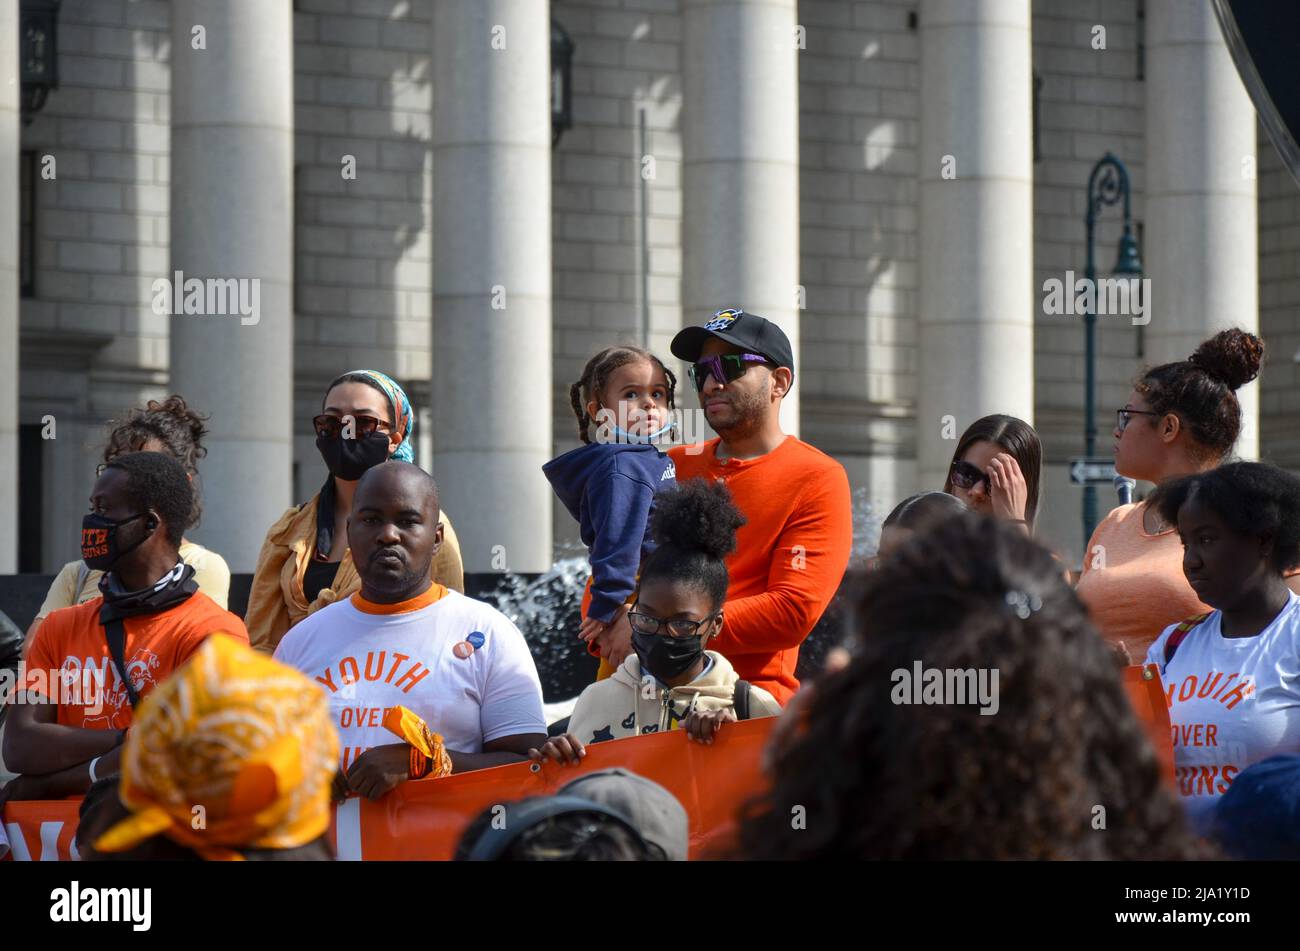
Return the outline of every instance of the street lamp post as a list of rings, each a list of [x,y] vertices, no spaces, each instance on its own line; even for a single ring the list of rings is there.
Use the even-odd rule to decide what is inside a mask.
[[[1142,269],[1132,225],[1130,182],[1126,167],[1115,155],[1108,153],[1094,165],[1089,177],[1086,219],[1086,258],[1085,279],[1092,290],[1091,303],[1085,315],[1086,340],[1085,413],[1085,455],[1091,457],[1095,455],[1097,434],[1095,393],[1096,329],[1096,305],[1097,293],[1094,245],[1097,216],[1104,207],[1123,201],[1123,232],[1113,273],[1118,276],[1141,276]],[[1096,486],[1090,483],[1084,486],[1083,510],[1084,545],[1090,538],[1098,520]]]

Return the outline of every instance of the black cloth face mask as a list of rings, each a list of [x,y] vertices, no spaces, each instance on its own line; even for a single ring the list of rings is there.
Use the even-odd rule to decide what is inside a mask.
[[[318,436],[316,442],[317,448],[332,475],[345,481],[357,481],[368,469],[388,460],[390,442],[388,434],[376,431],[361,440]]]
[[[169,572],[152,585],[140,590],[130,591],[123,588],[117,576],[111,572],[104,575],[98,586],[103,598],[100,614],[101,623],[107,624],[113,621],[144,614],[159,613],[186,600],[198,591],[194,567],[179,560]]]
[[[149,516],[147,512],[116,521],[91,512],[83,517],[81,548],[84,563],[92,570],[108,571],[124,556],[135,550],[152,535],[152,531],[146,532],[135,542],[125,549],[120,548],[117,531],[122,525]]]
[[[646,634],[633,630],[632,635],[633,647],[643,670],[665,683],[682,675],[698,661],[704,652],[702,636],[680,638],[651,634]]]

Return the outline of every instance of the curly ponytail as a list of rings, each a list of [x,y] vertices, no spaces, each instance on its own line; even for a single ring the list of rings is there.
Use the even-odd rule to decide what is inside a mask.
[[[1264,344],[1260,338],[1243,330],[1234,328],[1222,331],[1202,343],[1188,359],[1164,364],[1148,370],[1134,388],[1145,397],[1153,412],[1160,415],[1175,413],[1187,428],[1201,455],[1208,459],[1217,460],[1227,455],[1238,438],[1241,428],[1241,408],[1234,391],[1258,376],[1264,356]]]
[[[696,477],[655,495],[650,531],[658,547],[644,561],[640,574],[641,584],[651,578],[684,582],[702,590],[711,598],[715,610],[721,607],[730,583],[724,558],[737,546],[736,532],[747,521],[734,504],[727,488],[722,482],[708,483]]]

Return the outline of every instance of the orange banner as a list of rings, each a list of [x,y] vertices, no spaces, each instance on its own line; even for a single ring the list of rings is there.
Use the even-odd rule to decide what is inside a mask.
[[[414,860],[451,858],[463,830],[474,817],[492,805],[555,792],[563,785],[585,772],[620,766],[657,781],[680,800],[690,816],[690,855],[694,859],[728,844],[733,830],[737,806],[761,791],[760,754],[775,719],[767,718],[727,726],[711,747],[688,742],[682,730],[592,744],[581,766],[517,764],[446,777],[406,783],[378,802],[352,797],[337,807],[332,832],[340,860]],[[0,850],[8,839],[8,860],[68,860],[74,856],[73,842],[79,802],[69,801],[12,802],[4,808]],[[1126,693],[1154,747],[1168,781],[1173,785],[1173,755],[1168,704],[1155,665],[1126,667],[1123,676]]]
[[[422,860],[451,858],[464,827],[487,807],[531,796],[550,794],[583,773],[619,766],[659,782],[679,799],[690,816],[690,854],[693,859],[727,844],[734,829],[734,813],[739,805],[762,789],[760,753],[775,719],[765,718],[726,726],[711,747],[689,742],[682,730],[604,742],[589,747],[581,766],[522,763],[435,779],[407,782],[377,802],[352,797],[337,807],[332,833],[340,860]],[[71,860],[79,801],[13,802],[4,807],[3,831],[10,845],[9,860]]]

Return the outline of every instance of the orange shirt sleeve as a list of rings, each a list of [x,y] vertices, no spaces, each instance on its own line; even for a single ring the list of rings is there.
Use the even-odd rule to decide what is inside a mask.
[[[210,602],[202,607],[204,613],[193,623],[188,624],[177,645],[175,666],[179,668],[201,647],[208,637],[218,634],[234,637],[242,643],[249,644],[249,635],[245,626],[237,616],[223,610]],[[194,598],[190,602],[199,607]]]
[[[55,661],[56,644],[65,626],[66,618],[56,611],[42,621],[35,634],[25,659],[24,678],[18,689],[51,698],[50,676],[47,672],[61,668],[62,658]]]
[[[847,568],[852,542],[851,498],[847,474],[839,465],[826,468],[821,476],[809,485],[777,539],[769,569],[767,589],[764,593],[725,602],[723,630],[709,643],[709,648],[724,655],[783,650],[799,646],[811,631],[834,596]]]

